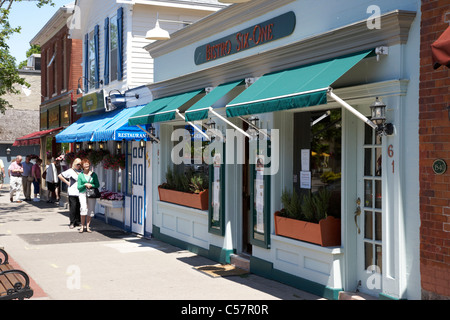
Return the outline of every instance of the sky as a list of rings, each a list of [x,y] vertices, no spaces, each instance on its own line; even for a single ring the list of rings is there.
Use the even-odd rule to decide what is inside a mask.
[[[75,1],[72,0],[53,0],[55,6],[46,5],[40,8],[37,7],[35,1],[26,0],[22,2],[14,3],[11,9],[9,20],[12,27],[22,26],[20,34],[16,33],[10,38],[8,42],[10,53],[12,56],[16,58],[16,65],[27,59],[26,56],[26,52],[30,47],[30,41],[42,28],[61,6]]]

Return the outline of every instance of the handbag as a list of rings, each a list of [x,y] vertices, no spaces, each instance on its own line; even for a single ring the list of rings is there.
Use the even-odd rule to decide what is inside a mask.
[[[98,188],[86,188],[86,197],[89,198],[100,198],[101,196],[101,194]],[[92,180],[92,175],[89,180],[90,183]]]
[[[86,188],[86,197],[89,198],[100,198],[101,196],[101,194],[98,188]]]

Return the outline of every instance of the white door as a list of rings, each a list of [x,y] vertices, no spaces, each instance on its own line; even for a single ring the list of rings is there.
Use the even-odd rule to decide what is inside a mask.
[[[145,227],[145,148],[140,147],[138,142],[132,141],[132,184],[131,207],[131,226],[132,232],[143,235]]]
[[[382,273],[383,241],[382,236],[383,216],[382,167],[382,138],[376,135],[374,130],[367,125],[360,122],[358,127],[357,192],[357,196],[355,200],[355,226],[357,229],[357,270],[358,290],[369,295],[376,296],[382,291]]]

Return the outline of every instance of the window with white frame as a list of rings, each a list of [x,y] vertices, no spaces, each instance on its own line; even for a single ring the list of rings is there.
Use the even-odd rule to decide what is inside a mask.
[[[118,53],[118,32],[117,19],[117,15],[115,15],[110,18],[110,27],[109,29],[110,33],[109,37],[110,45],[109,44],[110,52],[110,81],[115,81],[118,77],[117,73]]]
[[[88,51],[88,76],[87,78],[89,79],[88,83],[89,89],[93,89],[95,86],[96,63],[95,50],[94,31],[89,32]]]

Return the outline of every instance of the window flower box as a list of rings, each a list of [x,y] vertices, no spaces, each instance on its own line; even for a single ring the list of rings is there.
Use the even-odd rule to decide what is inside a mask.
[[[97,203],[105,207],[114,208],[122,208],[123,206],[123,200],[113,200],[99,199],[98,198]]]
[[[331,216],[329,216],[325,219],[320,220],[319,223],[315,223],[283,217],[281,216],[279,211],[274,213],[275,223],[275,231],[276,235],[283,236],[320,245],[324,247],[331,246],[340,246],[341,242],[341,220]]]
[[[160,201],[168,202],[180,205],[194,208],[202,210],[208,210],[209,194],[208,189],[205,190],[199,193],[193,193],[176,191],[174,190],[161,188],[161,186],[158,186],[158,189]]]

